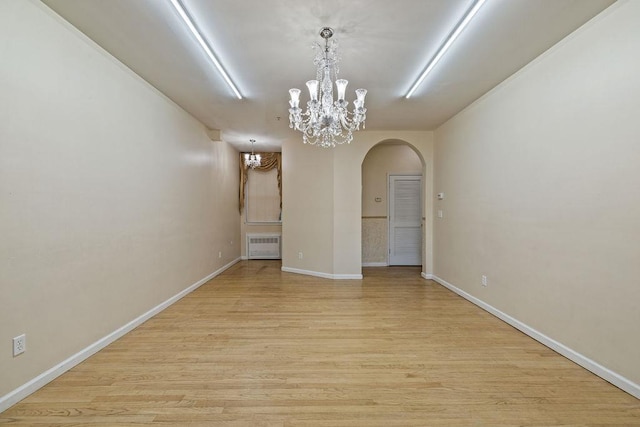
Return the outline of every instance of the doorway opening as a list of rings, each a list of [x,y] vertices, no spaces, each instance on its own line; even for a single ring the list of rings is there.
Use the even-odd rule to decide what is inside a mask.
[[[385,267],[393,265],[422,265],[422,253],[424,245],[423,180],[424,163],[412,146],[402,140],[386,140],[371,148],[365,157],[362,164],[362,267]]]

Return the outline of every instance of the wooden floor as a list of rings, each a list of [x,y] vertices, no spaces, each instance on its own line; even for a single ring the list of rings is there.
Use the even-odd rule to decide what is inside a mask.
[[[538,343],[437,284],[421,278],[418,268],[365,268],[363,281],[333,281],[281,272],[277,261],[243,261],[1,415],[0,422],[16,425],[101,425],[311,426],[640,426],[640,401],[613,386]]]

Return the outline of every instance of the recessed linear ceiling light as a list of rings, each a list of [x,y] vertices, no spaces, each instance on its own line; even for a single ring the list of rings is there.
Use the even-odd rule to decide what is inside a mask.
[[[243,98],[238,89],[229,76],[211,48],[199,32],[179,0],[170,0],[171,3],[199,43],[202,48],[213,63],[227,84],[231,89],[239,100],[243,99]]]
[[[405,96],[406,99],[410,98],[415,91],[444,55],[456,39],[462,32],[485,2],[487,0],[476,0],[469,9],[463,18],[452,32],[433,58],[429,61],[425,69],[411,87]]]

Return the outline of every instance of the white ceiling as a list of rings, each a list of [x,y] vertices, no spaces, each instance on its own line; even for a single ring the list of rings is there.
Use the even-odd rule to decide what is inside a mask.
[[[410,100],[404,99],[404,94],[469,6],[470,0],[181,0],[236,83],[245,99],[237,99],[210,63],[167,0],[41,0],[105,49],[210,128],[222,130],[224,139],[242,150],[250,149],[249,138],[257,139],[256,150],[278,150],[283,140],[296,134],[288,128],[288,88],[303,88],[306,81],[315,77],[313,42],[323,41],[317,34],[324,25],[334,28],[341,58],[340,77],[349,80],[348,100],[354,100],[353,90],[360,87],[368,88],[366,128],[374,130],[432,130],[448,119],[611,4],[614,0],[488,0],[469,26]]]

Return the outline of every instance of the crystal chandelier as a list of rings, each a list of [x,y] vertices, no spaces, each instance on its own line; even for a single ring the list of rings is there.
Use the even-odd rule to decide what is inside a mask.
[[[254,139],[250,139],[252,149],[251,154],[247,153],[244,154],[244,160],[245,166],[250,168],[253,169],[260,166],[261,164],[261,155],[259,154],[254,154],[253,146],[255,142],[255,140]]]
[[[310,99],[307,103],[307,110],[303,112],[299,105],[300,90],[295,88],[290,89],[289,113],[290,123],[289,127],[301,131],[303,135],[304,144],[317,145],[325,148],[333,147],[337,144],[351,143],[353,136],[352,132],[358,130],[361,124],[365,128],[366,112],[364,102],[367,89],[357,89],[353,112],[347,110],[348,103],[345,99],[345,92],[348,81],[343,79],[337,79],[339,58],[336,50],[337,44],[334,40],[330,40],[333,34],[333,29],[326,27],[320,31],[320,36],[326,40],[324,46],[317,43],[318,52],[314,60],[317,70],[316,80],[311,80],[306,83],[309,91]],[[333,79],[337,90],[337,101],[333,97]]]

